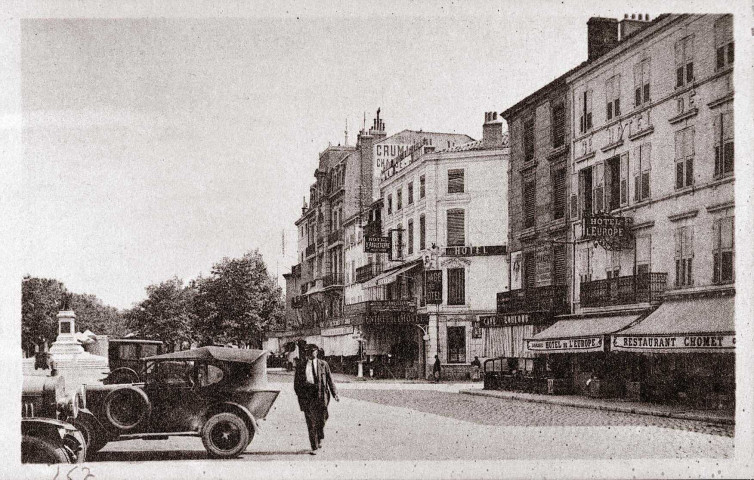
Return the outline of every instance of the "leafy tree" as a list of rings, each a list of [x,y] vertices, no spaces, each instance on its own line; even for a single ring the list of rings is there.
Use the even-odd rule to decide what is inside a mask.
[[[88,294],[72,294],[70,307],[76,314],[76,327],[80,331],[90,330],[96,334],[104,334],[117,337],[125,335],[128,331],[124,316],[118,309],[110,306],[104,305],[102,301],[94,295]]]
[[[195,303],[197,316],[194,329],[203,344],[221,343],[233,341],[239,344],[260,348],[265,327],[280,320],[283,310],[282,290],[268,273],[267,268],[260,253],[255,249],[240,258],[226,258],[214,265],[210,276],[196,280],[197,292]]]
[[[179,348],[184,341],[191,343],[193,339],[192,327],[195,322],[194,301],[196,290],[193,283],[185,287],[181,279],[175,278],[147,287],[147,298],[126,313],[127,323],[139,336],[161,340],[169,351]]]
[[[56,316],[59,311],[62,297],[66,290],[64,285],[57,280],[25,276],[22,282],[22,348],[28,353],[33,353],[35,345],[39,345],[45,341],[53,342],[57,335],[57,320]]]

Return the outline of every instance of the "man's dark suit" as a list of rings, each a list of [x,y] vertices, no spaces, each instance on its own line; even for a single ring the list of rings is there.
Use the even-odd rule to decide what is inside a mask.
[[[298,398],[299,405],[305,416],[312,450],[318,449],[320,445],[320,440],[324,438],[323,428],[328,417],[328,407],[331,396],[337,396],[337,391],[327,362],[319,359],[314,359],[316,370],[316,377],[313,385],[307,382],[306,369],[309,364],[308,360],[298,361],[294,378],[294,390]]]

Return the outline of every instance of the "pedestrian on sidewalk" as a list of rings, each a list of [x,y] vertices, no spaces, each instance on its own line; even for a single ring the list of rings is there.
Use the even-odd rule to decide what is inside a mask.
[[[478,356],[475,356],[474,360],[471,362],[472,372],[472,380],[477,381],[480,379],[481,362]]]
[[[436,383],[440,381],[441,379],[441,363],[438,355],[435,355],[435,361],[433,367],[433,375],[435,382]]]
[[[316,345],[306,345],[306,360],[298,362],[294,378],[294,390],[298,398],[299,405],[305,416],[311,448],[310,454],[315,455],[324,438],[324,426],[329,417],[328,408],[331,395],[338,402],[339,398],[328,363],[317,358],[319,351]]]

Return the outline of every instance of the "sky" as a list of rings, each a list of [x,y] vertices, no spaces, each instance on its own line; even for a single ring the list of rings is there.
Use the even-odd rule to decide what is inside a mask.
[[[71,291],[95,294],[107,304],[127,309],[144,298],[146,286],[177,276],[185,280],[210,273],[213,263],[259,248],[271,274],[283,275],[296,261],[296,221],[313,176],[319,153],[330,144],[344,143],[346,121],[351,145],[365,117],[368,126],[379,106],[389,135],[405,128],[464,133],[480,139],[484,112],[504,110],[586,58],[586,22],[593,13],[620,15],[624,11],[593,12],[577,9],[519,10],[497,8],[484,12],[421,13],[414,9],[403,15],[286,15],[268,18],[47,18],[21,20],[20,40],[23,161],[22,182],[24,274],[62,280]],[[283,230],[286,256],[281,256]]]

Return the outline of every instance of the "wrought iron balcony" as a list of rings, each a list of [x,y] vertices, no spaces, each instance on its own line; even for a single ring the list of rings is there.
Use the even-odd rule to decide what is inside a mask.
[[[314,255],[316,251],[316,246],[315,244],[311,244],[307,246],[306,249],[305,253],[306,257],[309,257]]]
[[[644,303],[654,303],[659,302],[667,287],[667,273],[642,273],[637,275],[625,276],[580,283],[580,307],[601,307],[613,305],[620,305]]]
[[[357,283],[361,283],[365,282],[383,272],[383,265],[379,263],[370,263],[356,269],[356,277],[355,279]]]
[[[497,312],[506,314],[515,313],[550,312],[553,313],[564,313],[569,310],[568,299],[568,289],[567,285],[547,285],[549,286],[533,287],[511,291],[497,293]]]
[[[342,239],[343,234],[343,230],[342,229],[338,229],[329,233],[328,238],[328,245],[329,245],[333,244]]]
[[[323,276],[323,287],[337,286],[341,286],[344,284],[343,279],[343,273],[333,273]]]

